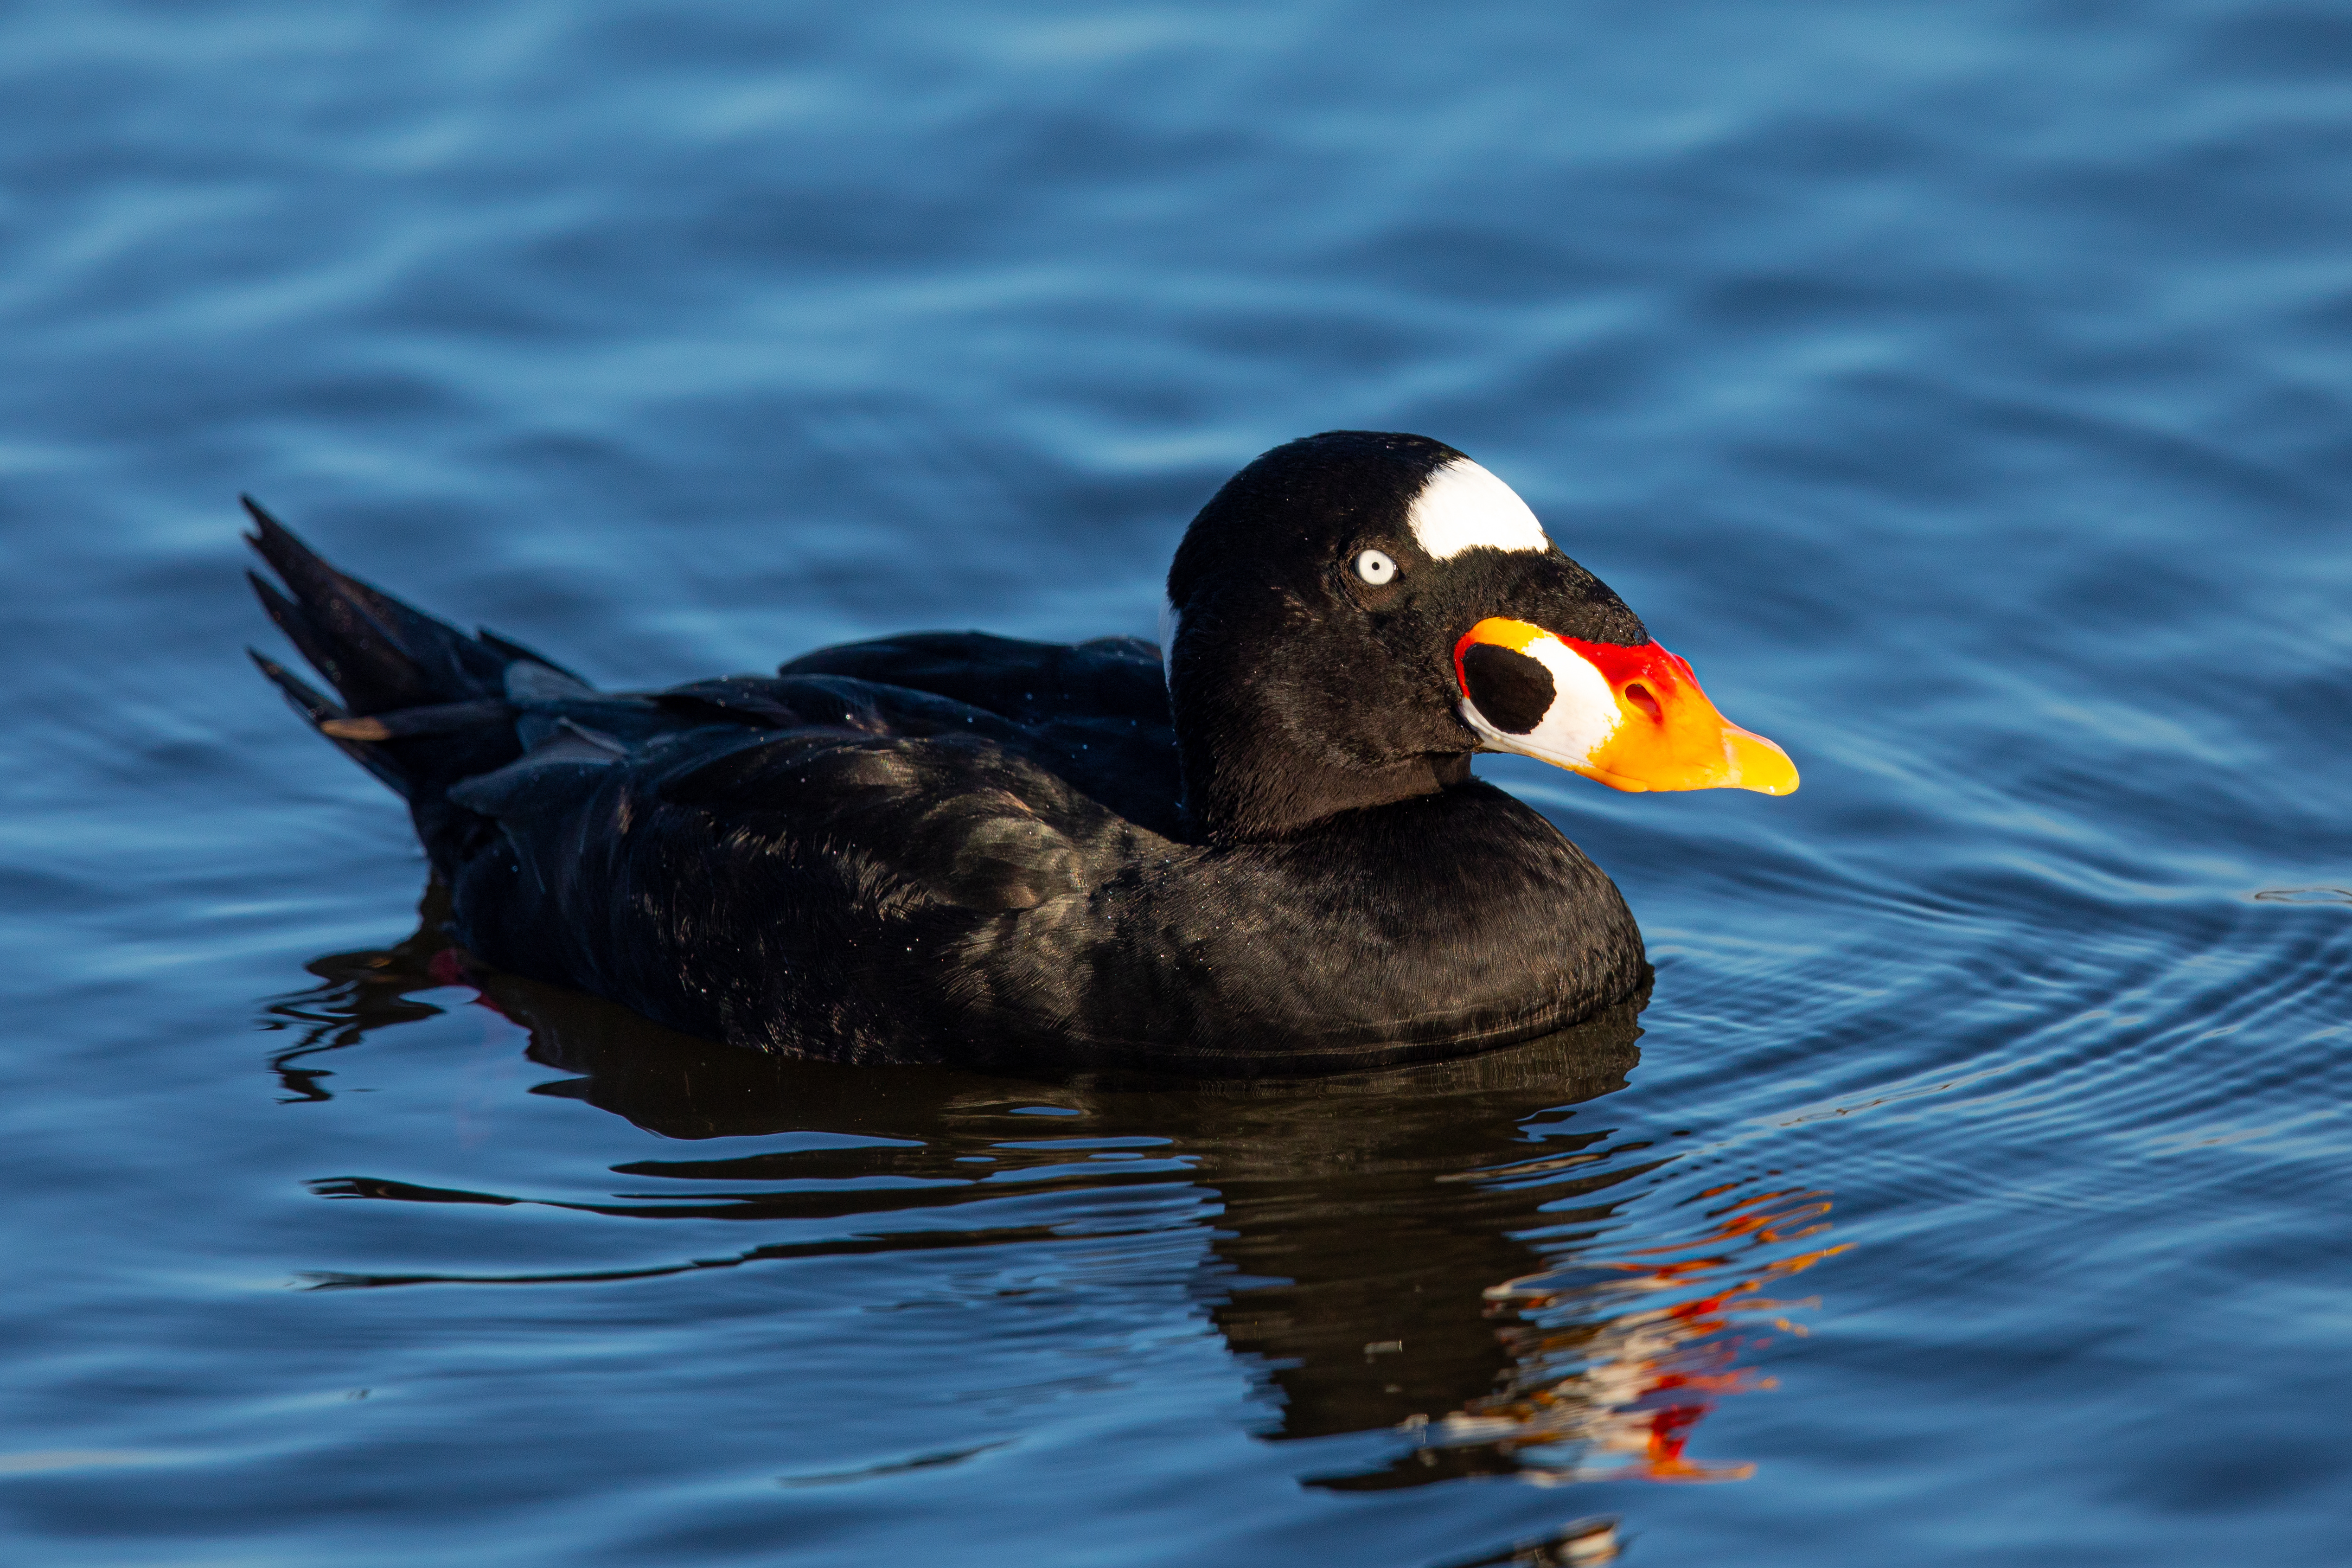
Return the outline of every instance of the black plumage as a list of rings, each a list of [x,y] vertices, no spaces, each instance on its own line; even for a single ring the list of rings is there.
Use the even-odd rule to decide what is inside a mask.
[[[1506,613],[1589,641],[1642,643],[1647,633],[1613,594],[1558,551],[1471,549],[1433,561],[1407,526],[1412,498],[1454,449],[1416,437],[1339,432],[1276,447],[1232,479],[1192,523],[1169,578],[1178,629],[1169,658],[1135,638],[1057,646],[967,633],[924,633],[821,649],[779,669],[645,693],[601,693],[544,657],[488,632],[470,637],[330,567],[256,505],[253,542],[289,592],[255,580],[269,615],[341,698],[333,702],[257,653],[261,667],[315,726],[405,797],[464,945],[491,965],[598,993],[671,1026],[750,1047],[858,1061],[950,1060],[1033,1068],[1121,1065],[1236,1074],[1313,1072],[1465,1053],[1561,1028],[1637,993],[1648,978],[1639,932],[1610,879],[1538,814],[1467,772],[1478,739],[1457,714],[1452,649],[1473,620]],[[1347,564],[1375,547],[1400,563],[1393,583],[1371,586]]]

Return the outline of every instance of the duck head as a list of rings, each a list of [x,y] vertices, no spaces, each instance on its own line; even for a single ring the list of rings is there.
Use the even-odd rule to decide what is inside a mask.
[[[1209,837],[1278,838],[1342,811],[1391,803],[1466,781],[1473,751],[1517,751],[1628,791],[1740,787],[1781,795],[1797,788],[1798,773],[1780,748],[1723,720],[1685,661],[1657,644],[1617,595],[1553,545],[1531,510],[1506,484],[1452,447],[1416,435],[1341,431],[1307,437],[1267,451],[1228,481],[1192,521],[1171,570],[1161,637],[1190,816]]]

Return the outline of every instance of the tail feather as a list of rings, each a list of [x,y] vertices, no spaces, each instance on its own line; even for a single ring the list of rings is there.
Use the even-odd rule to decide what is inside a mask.
[[[524,661],[543,665],[586,687],[592,684],[574,671],[531,647],[483,627],[477,627],[477,639],[500,655],[508,661]]]
[[[291,706],[332,742],[383,784],[406,798],[410,790],[406,780],[389,757],[375,746],[342,739],[326,730],[328,724],[349,720],[348,712],[273,659],[250,647],[247,651],[264,675],[278,687]],[[273,592],[257,577],[256,584],[267,595]]]
[[[311,667],[340,689],[341,684],[341,665],[336,646],[320,634],[301,606],[257,572],[248,571],[246,577],[268,615]]]
[[[247,539],[284,584],[284,590],[257,574],[249,575],[268,615],[338,695],[333,700],[258,652],[255,661],[299,712],[330,741],[411,802],[428,850],[436,850],[451,811],[442,794],[458,779],[503,764],[520,753],[510,708],[504,700],[505,672],[519,659],[553,665],[518,644],[487,635],[477,638],[334,568],[249,497],[243,500],[257,527]]]
[[[257,530],[247,537],[287,585],[292,596],[265,595],[264,605],[313,665],[332,683],[354,715],[496,695],[509,657],[388,595],[335,570],[250,498],[241,498]]]

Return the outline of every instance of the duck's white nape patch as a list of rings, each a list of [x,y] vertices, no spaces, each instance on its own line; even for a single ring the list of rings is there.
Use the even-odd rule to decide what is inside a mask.
[[[1409,515],[1410,527],[1417,542],[1433,559],[1444,560],[1471,548],[1483,546],[1507,551],[1548,551],[1551,544],[1536,516],[1516,491],[1479,465],[1464,457],[1451,461],[1432,472],[1412,504]]]
[[[1159,642],[1163,669],[1163,679],[1172,686],[1172,654],[1181,622],[1181,616],[1171,601],[1164,597],[1158,619]]]

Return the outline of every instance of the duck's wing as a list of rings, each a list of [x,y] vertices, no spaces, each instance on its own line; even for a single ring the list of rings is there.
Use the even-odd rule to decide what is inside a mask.
[[[1171,716],[1156,649],[1134,638],[1108,638],[1068,646],[969,633],[921,633],[824,648],[788,662],[774,678],[737,677],[674,689],[657,698],[682,711],[697,707],[748,722],[840,724],[877,733],[971,733],[1001,740],[1118,815],[1165,836],[1179,834],[1180,779]]]
[[[1142,784],[1131,778],[1107,791],[1089,789],[1084,757],[1074,766],[1057,736],[944,696],[841,676],[728,677],[647,693],[606,693],[544,676],[509,692],[502,710],[522,749],[517,759],[448,787],[455,805],[498,820],[509,831],[568,812],[615,777],[636,805],[622,808],[614,831],[625,833],[641,807],[691,808],[725,826],[760,818],[767,829],[841,846],[844,853],[870,857],[937,899],[975,909],[1023,909],[1066,889],[1066,857],[1045,843],[1057,826],[1091,837],[1113,831],[1124,815],[1101,794],[1135,793]],[[433,721],[436,709],[387,714],[391,726]]]
[[[1115,720],[1164,725],[1170,722],[1170,704],[1158,649],[1134,637],[1108,637],[1067,646],[1005,637],[974,631],[915,633],[821,648],[782,665],[780,676],[840,675],[936,694],[1033,726],[1077,720]]]
[[[457,868],[454,901],[460,941],[496,966],[595,992],[677,1027],[743,1044],[860,1059],[937,1057],[991,980],[968,956],[977,933],[1110,879],[1171,845],[1106,807],[1029,754],[1020,727],[945,699],[830,678],[719,692],[733,712],[769,703],[765,724],[678,712],[686,722],[635,742],[561,713],[518,761],[452,788],[451,800],[491,828]],[[845,706],[836,724],[808,721],[826,696]]]

